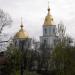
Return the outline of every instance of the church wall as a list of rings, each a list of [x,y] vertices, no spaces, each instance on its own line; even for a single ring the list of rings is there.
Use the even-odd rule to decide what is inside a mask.
[[[56,35],[56,26],[55,25],[51,25],[49,26],[43,26],[43,36],[52,36]]]

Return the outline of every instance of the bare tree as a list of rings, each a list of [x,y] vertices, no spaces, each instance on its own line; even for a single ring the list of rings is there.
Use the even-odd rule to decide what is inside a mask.
[[[1,8],[0,10],[0,50],[5,50],[8,44],[6,43],[10,42],[8,40],[4,40],[4,39],[7,35],[6,36],[3,34],[1,34],[5,27],[11,25],[12,21],[12,20],[9,14],[4,12]]]
[[[60,22],[58,25],[58,35],[61,40],[62,42],[62,40],[65,36],[65,31],[66,29],[63,23],[64,22]]]
[[[9,25],[11,25],[12,20],[10,16],[8,15],[10,14],[5,13],[1,8],[0,10],[0,33],[1,35],[2,31],[4,28],[5,27]]]

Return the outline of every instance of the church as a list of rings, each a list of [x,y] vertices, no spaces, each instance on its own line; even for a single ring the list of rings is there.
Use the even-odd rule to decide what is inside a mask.
[[[24,49],[29,49],[27,48],[31,49],[32,44],[31,43],[32,39],[30,38],[29,37],[28,33],[26,33],[28,32],[23,29],[23,24],[21,20],[21,24],[20,29],[15,35],[13,41],[14,46],[20,48],[23,46],[24,46]]]
[[[56,38],[56,25],[54,25],[53,19],[51,14],[50,11],[50,7],[48,5],[48,13],[46,17],[45,16],[45,20],[43,26],[43,36],[40,37],[40,44],[45,44],[50,48],[54,48],[57,36]]]
[[[53,49],[56,43],[57,38],[56,33],[56,29],[57,29],[55,24],[54,23],[53,17],[52,16],[50,12],[50,8],[48,5],[48,12],[46,17],[45,18],[43,26],[42,25],[43,33],[42,31],[43,35],[41,36],[40,37],[40,42],[34,42],[32,38],[29,38],[28,33],[28,32],[23,29],[23,24],[21,20],[21,27],[20,25],[21,29],[15,34],[14,38],[13,43],[14,41],[15,47],[20,47],[21,45],[21,41],[23,44],[25,48],[34,49],[34,51],[36,47],[36,49],[40,48],[40,45],[45,44],[48,48]],[[24,42],[22,42],[22,41],[23,41]]]

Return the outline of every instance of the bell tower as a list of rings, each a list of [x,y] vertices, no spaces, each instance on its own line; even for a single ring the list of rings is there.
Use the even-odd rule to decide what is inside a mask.
[[[46,17],[45,18],[43,26],[43,36],[40,37],[40,40],[41,44],[46,44],[49,48],[53,48],[55,43],[56,35],[56,25],[54,25],[54,21],[52,16],[50,12],[50,8],[48,3],[48,12]]]

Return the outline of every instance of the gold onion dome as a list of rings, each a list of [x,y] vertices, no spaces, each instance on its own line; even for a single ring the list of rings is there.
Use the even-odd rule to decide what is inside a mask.
[[[48,5],[48,13],[46,17],[45,16],[44,26],[53,25],[53,19],[51,14],[50,13],[50,9]]]
[[[20,39],[24,39],[28,38],[28,34],[25,30],[24,32],[23,25],[21,22],[21,30],[20,28],[19,32],[16,33],[16,38]]]

